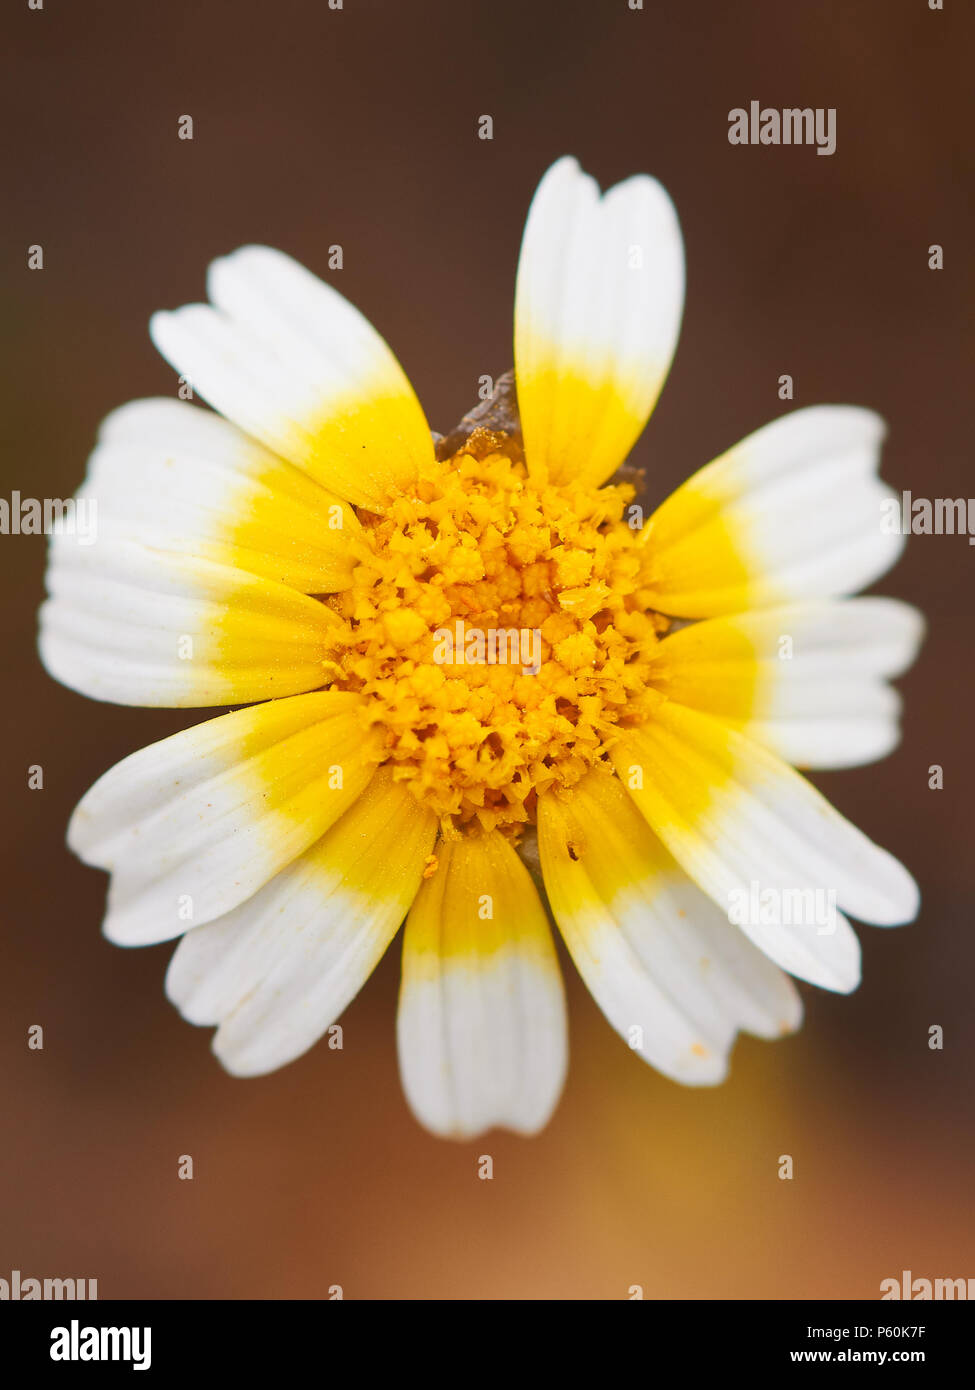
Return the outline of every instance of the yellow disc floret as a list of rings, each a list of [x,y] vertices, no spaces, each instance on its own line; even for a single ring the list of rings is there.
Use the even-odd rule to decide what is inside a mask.
[[[351,587],[328,601],[343,621],[329,673],[333,687],[364,694],[363,718],[385,736],[385,759],[417,798],[436,812],[448,837],[475,825],[515,833],[534,818],[538,793],[573,784],[606,755],[620,727],[643,721],[655,697],[647,682],[654,647],[667,622],[649,609],[641,589],[642,556],[624,512],[634,493],[630,486],[551,485],[530,478],[514,437],[477,429],[454,456],[425,470],[410,491],[394,498],[381,516],[362,512],[363,542]]]

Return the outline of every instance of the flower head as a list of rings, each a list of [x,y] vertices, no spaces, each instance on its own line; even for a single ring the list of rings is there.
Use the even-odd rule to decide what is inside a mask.
[[[151,706],[245,705],[133,754],[99,780],[76,809],[68,839],[83,859],[112,872],[105,933],[123,945],[179,938],[166,990],[188,1020],[217,1026],[215,1052],[235,1074],[265,1073],[308,1050],[355,996],[406,917],[398,1037],[404,1088],[419,1119],[435,1132],[469,1136],[495,1123],[532,1133],[548,1119],[564,1083],[566,1030],[561,979],[537,877],[574,962],[610,1022],[651,1065],[689,1085],[720,1081],[738,1031],[772,1037],[797,1027],[802,1008],[790,975],[846,992],[859,982],[859,943],[843,912],[884,925],[912,918],[918,892],[904,868],[853,827],[792,767],[850,766],[884,755],[897,741],[897,699],[887,682],[912,660],[921,632],[917,613],[892,599],[847,599],[894,563],[902,540],[880,528],[882,423],[866,409],[815,406],[780,418],[698,472],[643,522],[629,481],[613,481],[654,406],[674,353],[683,300],[683,249],[673,205],[655,180],[633,177],[604,194],[567,158],[544,177],[529,213],[515,288],[515,377],[447,437],[433,436],[408,381],[384,341],[340,295],[278,252],[249,246],[210,266],[210,302],[153,317],[155,344],[220,415],[178,401],[136,401],[105,421],[84,488],[100,507],[97,545],[54,537],[40,642],[49,671],[92,697]]]

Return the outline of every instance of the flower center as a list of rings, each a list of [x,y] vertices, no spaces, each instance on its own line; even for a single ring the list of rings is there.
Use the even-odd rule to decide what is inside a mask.
[[[327,600],[344,621],[333,656],[333,687],[364,694],[364,720],[384,733],[384,757],[417,798],[437,813],[447,836],[474,825],[516,833],[534,819],[538,793],[572,785],[606,755],[621,727],[642,721],[655,697],[647,681],[654,648],[668,622],[649,608],[641,588],[645,559],[623,514],[634,493],[631,485],[549,485],[530,478],[515,436],[478,428],[447,462],[432,463],[409,493],[394,498],[382,516],[360,512],[364,542],[351,587]]]

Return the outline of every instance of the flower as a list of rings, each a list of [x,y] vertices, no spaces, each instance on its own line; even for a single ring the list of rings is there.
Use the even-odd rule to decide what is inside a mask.
[[[894,563],[903,540],[880,529],[882,421],[863,408],[825,406],[796,410],[761,429],[689,479],[644,524],[628,482],[610,483],[652,411],[673,356],[683,304],[683,252],[676,212],[658,182],[635,176],[601,195],[570,158],[548,170],[531,205],[518,268],[514,336],[517,414],[505,389],[446,439],[433,436],[403,371],[376,331],[337,293],[278,251],[246,246],[209,267],[210,303],[153,316],[154,343],[220,415],[174,400],[135,401],[105,420],[82,493],[98,501],[97,544],[54,536],[39,647],[50,674],[86,695],[123,704],[177,707],[243,705],[128,756],[89,790],[70,821],[70,847],[112,875],[104,933],[123,946],[180,938],[167,975],[167,993],[190,1022],[217,1026],[213,1050],[236,1075],[263,1074],[303,1054],[343,1013],[406,919],[397,1039],[405,1092],[419,1121],[436,1133],[470,1137],[495,1124],[531,1133],[547,1122],[562,1089],[568,1049],[561,975],[538,880],[576,967],[611,1024],[655,1068],[684,1084],[718,1083],[739,1030],[770,1038],[798,1027],[802,1003],[789,975],[844,993],[859,983],[859,943],[845,916],[890,925],[916,916],[918,892],[908,872],[833,809],[793,767],[848,767],[881,757],[896,744],[898,703],[886,680],[909,665],[922,635],[918,613],[890,598],[845,599]],[[526,634],[540,657],[520,664]]]

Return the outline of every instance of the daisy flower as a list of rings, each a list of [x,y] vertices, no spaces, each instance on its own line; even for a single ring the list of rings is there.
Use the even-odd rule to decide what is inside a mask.
[[[166,399],[131,402],[105,420],[81,493],[98,502],[98,542],[53,537],[39,648],[49,673],[85,695],[126,705],[235,708],[135,753],[107,772],[79,803],[68,832],[75,853],[111,874],[104,933],[127,947],[180,938],[165,980],[169,997],[191,1023],[215,1026],[214,1052],[234,1075],[263,1074],[303,1054],[337,1021],[405,922],[397,1035],[403,1087],[417,1119],[439,1135],[472,1136],[495,1124],[531,1134],[547,1122],[563,1086],[567,1055],[564,996],[550,920],[611,1026],[654,1068],[687,1085],[720,1082],[738,1031],[771,1038],[797,1028],[802,1006],[791,976],[843,993],[859,983],[859,943],[846,917],[888,926],[916,916],[918,889],[903,866],[841,816],[795,768],[851,767],[883,756],[897,743],[898,698],[886,681],[910,664],[921,636],[918,613],[891,598],[848,598],[895,562],[903,539],[881,530],[880,418],[848,405],[799,409],[762,428],[690,478],[644,522],[620,470],[654,406],[674,352],[683,305],[683,244],[671,200],[651,177],[634,176],[605,193],[567,157],[545,174],[528,213],[515,288],[514,379],[445,438],[432,433],[406,376],[382,338],[340,294],[278,251],[248,246],[210,265],[207,303],[154,315],[150,332],[161,353],[215,410]],[[511,634],[539,642],[534,666],[504,659]],[[837,909],[825,923],[793,911],[819,893]],[[449,660],[437,654],[445,632],[461,639]]]

